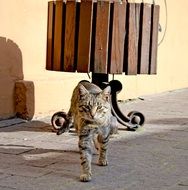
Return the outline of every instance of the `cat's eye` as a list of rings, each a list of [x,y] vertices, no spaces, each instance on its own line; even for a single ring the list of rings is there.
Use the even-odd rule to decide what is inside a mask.
[[[97,108],[98,110],[103,108],[102,107],[100,104]]]
[[[90,110],[90,106],[83,106],[83,110],[86,112],[88,112]]]
[[[79,106],[79,111],[82,112],[83,112],[83,110],[82,106]]]

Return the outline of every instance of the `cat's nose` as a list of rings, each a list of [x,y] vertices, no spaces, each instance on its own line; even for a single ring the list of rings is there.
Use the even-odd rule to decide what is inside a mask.
[[[90,112],[91,117],[94,118],[96,113],[94,112]]]
[[[91,109],[90,114],[92,118],[94,118],[96,114],[96,110],[97,110],[95,107]]]

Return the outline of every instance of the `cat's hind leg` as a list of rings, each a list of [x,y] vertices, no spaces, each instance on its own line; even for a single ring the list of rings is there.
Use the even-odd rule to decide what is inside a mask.
[[[109,132],[108,135],[99,134],[98,136],[99,148],[99,156],[98,165],[102,166],[106,166],[108,165],[107,156],[107,152],[109,140],[110,134]]]
[[[110,126],[111,130],[110,132],[111,136],[113,134],[118,134],[118,122],[116,117],[112,116],[111,115],[110,122]]]
[[[99,145],[98,138],[98,134],[94,134],[93,136],[93,140],[94,148],[97,149],[93,152],[99,151]]]

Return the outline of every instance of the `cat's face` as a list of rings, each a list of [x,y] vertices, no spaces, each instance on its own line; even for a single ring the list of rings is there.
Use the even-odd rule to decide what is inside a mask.
[[[102,123],[106,120],[107,116],[111,110],[110,101],[110,90],[111,90],[109,86],[104,89],[101,93],[97,94],[93,94],[88,91],[83,85],[80,85],[79,90],[80,99],[79,100],[79,110],[81,117],[85,119],[94,123]]]

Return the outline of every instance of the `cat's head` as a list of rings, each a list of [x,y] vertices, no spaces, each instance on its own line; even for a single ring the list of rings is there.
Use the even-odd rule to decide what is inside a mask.
[[[105,121],[111,112],[111,108],[110,99],[111,90],[110,86],[108,86],[103,90],[99,93],[92,93],[87,90],[84,86],[80,84],[79,87],[79,111],[81,115],[84,119],[98,123],[101,123]]]

